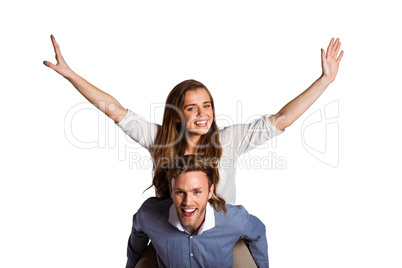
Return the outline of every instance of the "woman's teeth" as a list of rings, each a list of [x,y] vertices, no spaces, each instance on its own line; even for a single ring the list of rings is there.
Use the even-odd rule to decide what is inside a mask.
[[[207,122],[207,120],[203,120],[205,121],[198,121],[194,123],[197,125],[205,125]]]

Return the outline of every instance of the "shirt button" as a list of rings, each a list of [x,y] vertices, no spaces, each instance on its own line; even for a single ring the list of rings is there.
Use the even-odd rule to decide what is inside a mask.
[[[188,237],[191,239],[194,237],[192,236]]]
[[[193,253],[190,253],[190,256],[193,257]]]

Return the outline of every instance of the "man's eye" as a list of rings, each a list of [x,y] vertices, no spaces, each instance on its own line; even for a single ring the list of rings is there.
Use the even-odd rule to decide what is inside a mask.
[[[210,108],[212,106],[208,105],[205,105],[204,108]]]
[[[196,109],[193,107],[190,108],[188,108],[188,111],[192,111]]]

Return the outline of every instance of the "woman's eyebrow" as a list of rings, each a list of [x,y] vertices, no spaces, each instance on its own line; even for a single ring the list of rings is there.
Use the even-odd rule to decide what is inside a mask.
[[[185,108],[189,106],[193,106],[197,105],[194,103],[192,104],[188,104],[183,107]],[[211,103],[211,101],[204,101],[203,104]]]

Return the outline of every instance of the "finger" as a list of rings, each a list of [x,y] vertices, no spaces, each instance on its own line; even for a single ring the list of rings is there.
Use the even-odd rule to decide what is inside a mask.
[[[332,38],[328,46],[327,51],[327,55],[331,55],[334,42],[334,38]]]
[[[339,41],[336,47],[334,55],[335,57],[338,56],[339,51],[341,46],[341,42]]]
[[[338,48],[340,41],[338,37],[333,44],[330,56],[333,56],[331,57],[336,58],[337,54],[336,51]]]
[[[50,36],[52,42],[53,48],[54,46],[54,51],[56,55],[56,57],[59,56],[61,56],[61,53],[60,48],[53,35]]]
[[[55,66],[57,65],[52,64],[52,63],[47,61],[43,61],[43,64],[48,67],[54,70],[55,70]]]
[[[321,48],[321,54],[322,64],[325,65],[326,63],[326,57],[325,50]]]
[[[339,57],[337,59],[338,64],[339,64],[343,57],[344,53],[343,49],[340,53]]]

